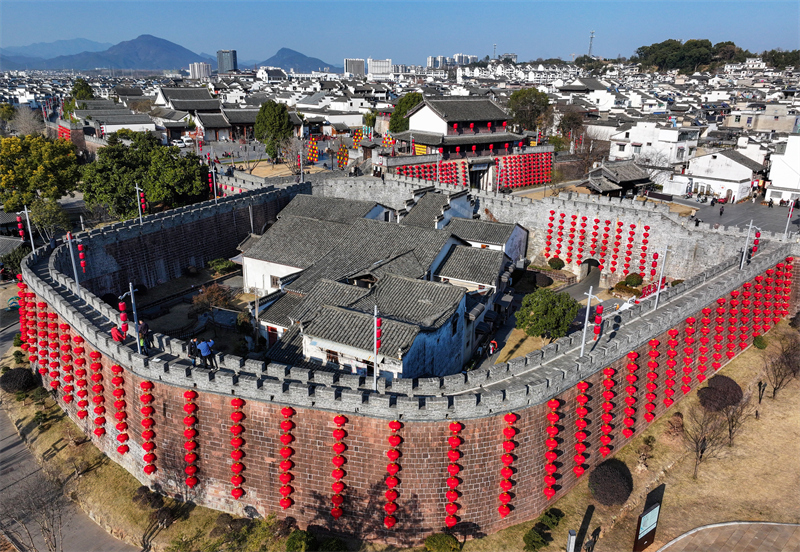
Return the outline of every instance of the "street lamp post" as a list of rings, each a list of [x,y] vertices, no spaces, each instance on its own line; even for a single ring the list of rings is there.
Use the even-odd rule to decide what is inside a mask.
[[[789,226],[792,218],[795,200],[791,199],[790,200],[790,206],[785,229],[784,236],[784,241],[787,241],[788,239]]]
[[[134,326],[137,348],[139,354],[142,355],[139,333],[138,322],[138,318],[135,300],[135,292],[138,291],[133,288],[132,282],[129,282],[129,291],[118,297],[121,302],[128,296],[131,296],[131,301],[133,313],[134,321]]]
[[[589,318],[591,307],[592,299],[596,299],[600,301],[599,297],[592,295],[593,287],[594,286],[590,286],[588,293],[583,294],[588,297],[584,325],[582,335],[580,355],[581,358],[584,354],[586,338],[587,331],[589,322]]]
[[[143,224],[143,216],[142,209],[141,196],[140,194],[144,191],[138,186],[138,182],[136,185],[135,183],[136,200],[138,208],[138,212],[139,216],[140,224]]]
[[[72,242],[74,239],[71,232],[68,232],[66,235],[68,247],[70,254],[73,270],[76,287],[76,293],[81,300],[82,296],[81,288],[79,282],[76,262],[74,253],[72,247]]]
[[[750,247],[750,236],[753,229],[760,233],[761,228],[753,225],[753,221],[752,218],[748,226],[748,230],[746,239],[745,244],[743,248],[742,255],[740,262],[740,270],[742,270],[747,259],[748,251]]]
[[[659,277],[657,284],[657,288],[656,293],[653,310],[654,311],[658,308],[660,293],[662,285],[665,265],[666,264],[667,254],[669,250],[669,246],[665,246],[664,251],[662,256],[662,260]]]
[[[25,215],[28,229],[28,233],[30,238],[32,250],[33,251],[35,250],[34,239],[33,232],[32,234],[29,214],[30,212],[25,204],[23,211],[17,213],[18,215],[24,213]]]

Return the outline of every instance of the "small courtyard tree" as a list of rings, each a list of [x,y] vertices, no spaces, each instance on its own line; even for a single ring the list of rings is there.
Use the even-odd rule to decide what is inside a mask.
[[[207,313],[213,325],[216,323],[216,315],[215,308],[228,308],[231,306],[232,296],[230,288],[215,283],[208,286],[204,286],[198,294],[193,298],[192,313],[199,315]],[[216,325],[214,333],[216,334]]]
[[[556,293],[548,289],[538,289],[524,297],[521,308],[516,315],[516,327],[530,336],[538,336],[552,340],[565,336],[579,309],[578,302],[565,293]]]
[[[721,449],[728,440],[727,426],[724,417],[718,412],[710,411],[695,403],[687,411],[684,417],[683,438],[683,444],[685,448],[694,458],[694,464],[693,479],[697,479],[698,470],[701,463],[718,455]]]

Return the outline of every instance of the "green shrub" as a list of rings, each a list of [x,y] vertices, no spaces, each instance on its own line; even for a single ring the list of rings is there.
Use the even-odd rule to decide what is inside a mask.
[[[345,543],[339,539],[334,537],[332,537],[323,541],[319,548],[319,552],[348,552],[349,550]]]
[[[548,543],[545,537],[535,524],[523,537],[524,549],[527,552],[535,552],[542,548],[546,547]]]
[[[220,274],[226,274],[232,272],[236,270],[238,265],[226,259],[222,258],[218,258],[213,260],[208,263],[210,267]]]
[[[641,275],[637,273],[629,273],[625,279],[625,283],[629,286],[633,287],[637,287],[641,285],[643,281],[643,279]]]
[[[17,364],[23,364],[26,360],[26,354],[24,351],[20,350],[16,350],[13,354],[13,358]]]
[[[554,270],[560,270],[564,268],[565,264],[563,260],[562,260],[558,257],[554,257],[548,260],[548,265]]]
[[[426,552],[456,552],[460,550],[460,545],[457,539],[453,535],[445,533],[439,533],[428,536],[425,540],[425,548]]]
[[[23,344],[20,333],[16,333],[14,336],[13,344],[15,347],[19,347]]]
[[[38,427],[41,427],[45,423],[47,419],[47,415],[42,411],[37,411],[34,416],[32,420],[34,424]]]
[[[37,386],[37,379],[29,369],[25,368],[15,368],[5,373],[0,376],[0,387],[4,391],[10,393],[24,392],[29,391]]]
[[[754,337],[753,344],[756,348],[763,350],[767,347],[767,339],[760,335]]]
[[[564,516],[563,512],[555,508],[551,508],[543,513],[536,521],[533,526],[523,537],[523,541],[525,545],[524,550],[528,552],[535,552],[541,548],[545,547],[553,540],[549,532],[555,529]]]
[[[671,282],[671,286],[674,287],[684,282],[684,280],[680,279],[676,279],[678,280],[674,280]]]
[[[629,497],[633,489],[633,485],[632,476],[626,464],[620,460],[616,459],[611,459],[600,464],[590,473],[588,486],[594,498],[599,502],[604,505],[624,504]]]
[[[628,286],[624,281],[620,281],[615,285],[613,289],[620,293],[633,295],[637,297],[641,295],[642,291],[638,289]]]
[[[286,552],[308,552],[316,550],[317,541],[314,535],[306,531],[300,530],[294,530],[289,536],[285,544],[286,548]]]
[[[4,374],[8,372],[10,369],[11,368],[7,366],[4,366],[0,367],[0,374]]]
[[[541,515],[538,521],[540,523],[549,529],[552,530],[556,528],[561,520],[564,516],[564,512],[554,508],[549,509]]]

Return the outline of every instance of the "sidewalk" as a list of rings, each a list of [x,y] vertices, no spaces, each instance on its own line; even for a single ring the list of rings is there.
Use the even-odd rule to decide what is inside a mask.
[[[767,523],[763,522],[731,522],[700,527],[678,537],[659,549],[657,552],[794,552],[800,549],[800,524]]]

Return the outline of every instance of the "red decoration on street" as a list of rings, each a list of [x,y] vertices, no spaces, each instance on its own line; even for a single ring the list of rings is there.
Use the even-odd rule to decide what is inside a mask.
[[[143,381],[139,384],[143,392],[140,396],[140,402],[144,405],[141,409],[142,417],[141,424],[146,429],[142,433],[143,442],[142,447],[146,453],[143,458],[146,464],[143,470],[148,475],[152,475],[156,470],[154,463],[156,459],[156,455],[152,452],[156,447],[154,441],[155,433],[152,429],[155,424],[152,415],[155,409],[150,405],[153,401],[153,395],[149,393],[154,387],[153,383],[149,381]]]

